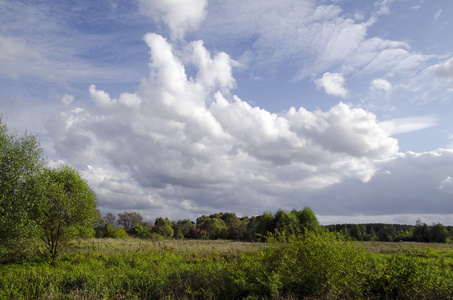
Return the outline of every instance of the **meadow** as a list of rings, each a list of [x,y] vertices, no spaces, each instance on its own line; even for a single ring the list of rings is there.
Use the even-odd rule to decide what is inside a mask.
[[[220,240],[166,240],[154,241],[134,238],[120,239],[91,239],[75,241],[56,259],[49,258],[38,244],[22,246],[21,253],[0,265],[0,299],[453,299],[453,245],[447,244],[397,243],[347,241],[332,233],[308,233],[303,236],[287,235],[275,235],[269,238],[267,243],[255,243]]]

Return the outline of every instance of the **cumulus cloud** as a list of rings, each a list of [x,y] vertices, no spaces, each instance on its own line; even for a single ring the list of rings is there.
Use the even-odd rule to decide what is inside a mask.
[[[344,87],[345,81],[345,80],[344,76],[340,73],[333,73],[327,72],[323,74],[323,76],[315,81],[317,88],[323,88],[327,94],[334,96],[338,96],[344,98],[346,98],[348,93],[347,89]]]
[[[209,211],[222,206],[247,207],[250,199],[261,203],[264,207],[272,207],[279,195],[303,188],[308,190],[317,189],[339,183],[347,178],[355,178],[365,182],[370,180],[377,170],[376,161],[396,155],[398,148],[397,141],[389,136],[380,126],[374,114],[341,103],[324,112],[319,110],[311,112],[303,108],[292,108],[285,114],[274,114],[252,105],[229,93],[236,83],[231,73],[235,63],[226,53],[210,54],[201,42],[193,42],[183,51],[176,51],[166,39],[156,34],[146,34],[145,41],[151,49],[150,74],[135,93],[124,93],[116,100],[106,92],[98,89],[94,84],[89,87],[91,102],[76,108],[77,102],[68,103],[68,110],[49,119],[47,127],[58,154],[93,174],[107,173],[90,177],[102,197],[101,206],[127,195],[132,207],[154,207],[162,209],[171,206]],[[186,64],[193,64],[198,70],[192,78],[186,75]],[[111,168],[101,167],[107,163]]]
[[[140,0],[140,9],[143,13],[151,16],[157,21],[162,20],[170,27],[172,38],[183,38],[185,33],[190,30],[197,28],[206,15],[207,0]]]

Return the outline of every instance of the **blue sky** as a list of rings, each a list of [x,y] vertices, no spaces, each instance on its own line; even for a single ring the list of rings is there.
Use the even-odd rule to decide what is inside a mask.
[[[162,215],[174,220],[227,211],[250,216],[280,209],[300,209],[310,206],[323,224],[368,222],[415,223],[417,217],[427,223],[453,224],[453,39],[453,3],[447,0],[431,1],[382,0],[376,1],[247,1],[168,0],[106,1],[0,1],[0,109],[9,127],[38,134],[50,164],[67,163],[78,168],[98,195],[100,212],[138,211],[150,221]]]

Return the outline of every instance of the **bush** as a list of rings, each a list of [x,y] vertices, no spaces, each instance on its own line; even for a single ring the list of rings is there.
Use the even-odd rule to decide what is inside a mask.
[[[127,238],[128,236],[128,235],[125,229],[121,227],[119,228],[113,228],[112,226],[108,225],[107,226],[105,236],[107,238],[119,238],[117,239]]]
[[[149,228],[145,227],[142,226],[137,224],[132,229],[132,234],[137,237],[145,239],[151,237],[151,231]]]

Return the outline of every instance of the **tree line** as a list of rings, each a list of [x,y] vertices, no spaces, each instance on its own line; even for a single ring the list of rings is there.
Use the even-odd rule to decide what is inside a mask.
[[[235,213],[223,212],[197,218],[196,222],[186,219],[171,222],[168,218],[158,217],[154,223],[144,221],[142,216],[136,212],[124,212],[118,214],[118,218],[111,213],[107,213],[105,216],[99,215],[94,229],[96,237],[123,238],[129,236],[142,238],[163,239],[167,238],[182,239],[222,239],[256,241],[264,240],[269,236],[276,233],[295,234],[303,233],[308,230],[316,232],[325,231],[335,232],[342,235],[350,240],[361,241],[372,241],[395,242],[408,241],[430,243],[451,243],[453,236],[453,227],[440,224],[428,225],[417,220],[416,225],[390,224],[377,223],[371,224],[341,224],[324,226],[320,225],[314,213],[308,206],[301,210],[287,211],[280,209],[274,213],[266,212],[258,216],[238,218]]]
[[[429,225],[418,219],[415,225],[389,224],[376,223],[374,224],[339,224],[326,226],[326,229],[332,232],[338,232],[352,240],[361,241],[373,241],[396,242],[405,241],[431,243],[451,243],[453,236],[453,226],[445,226],[440,223]]]
[[[243,217],[239,218],[235,213],[229,212],[221,212],[207,216],[203,215],[196,219],[196,222],[186,219],[175,221],[171,221],[167,218],[160,217],[156,219],[154,223],[144,221],[142,216],[136,212],[127,212],[119,213],[117,217],[111,213],[108,213],[104,216],[98,215],[97,221],[94,229],[96,237],[122,238],[129,235],[142,238],[146,238],[161,239],[165,238],[186,239],[223,239],[256,241],[265,239],[269,235],[279,232],[283,232],[292,234],[303,233],[306,231],[320,231],[321,227],[314,213],[308,206],[301,210],[286,211],[280,209],[275,213],[266,212],[262,215],[250,217]]]

